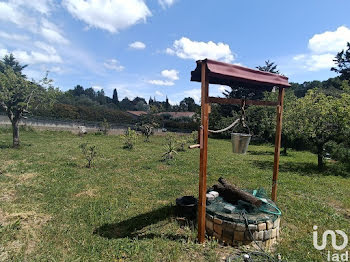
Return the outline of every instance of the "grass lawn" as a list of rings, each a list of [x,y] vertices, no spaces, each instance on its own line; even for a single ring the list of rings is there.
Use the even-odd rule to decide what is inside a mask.
[[[10,131],[1,131],[0,136],[0,261],[218,261],[235,250],[230,247],[222,247],[213,240],[203,245],[196,244],[196,231],[188,227],[181,228],[170,215],[171,206],[177,197],[184,195],[197,195],[198,183],[199,149],[176,154],[176,160],[169,164],[160,161],[165,137],[151,137],[151,143],[146,143],[140,138],[133,151],[122,149],[123,142],[121,136],[97,136],[93,134],[81,137],[65,132],[21,132],[22,145],[20,149],[9,148],[12,139]],[[309,152],[290,151],[288,156],[281,156],[278,196],[278,204],[283,213],[281,225],[281,241],[276,252],[280,253],[285,261],[326,261],[326,253],[314,249],[312,242],[313,225],[318,225],[320,234],[327,229],[343,229],[350,237],[350,178],[338,176],[333,166],[323,173],[316,171],[317,157]],[[250,146],[248,155],[232,155],[230,141],[209,139],[208,185],[214,184],[220,176],[244,188],[252,189],[262,186],[270,193],[273,162],[273,146]],[[97,146],[98,156],[91,169],[87,169],[79,148],[82,142],[88,142]]]

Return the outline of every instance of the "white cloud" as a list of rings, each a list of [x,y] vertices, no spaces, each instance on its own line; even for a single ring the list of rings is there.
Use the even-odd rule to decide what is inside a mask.
[[[62,63],[62,60],[60,56],[55,53],[51,54],[49,53],[45,53],[34,51],[29,51],[29,52],[21,50],[15,50],[11,52],[22,64],[30,64],[51,63]],[[0,55],[9,54],[10,52],[6,49],[0,49]]]
[[[194,88],[196,89],[187,90],[183,92],[186,98],[187,97],[192,97],[194,99],[196,103],[200,103],[201,91],[201,89],[199,88]]]
[[[22,28],[26,27],[26,28],[34,30],[32,29],[35,27],[36,23],[35,19],[26,15],[20,9],[16,8],[16,5],[12,3],[2,2],[0,2],[0,20],[13,23]]]
[[[161,6],[163,9],[167,8],[171,6],[175,3],[175,0],[158,0],[158,2]]]
[[[312,55],[307,58],[306,63],[306,68],[310,71],[317,71],[323,69],[330,69],[333,65],[334,67],[334,60],[333,62],[334,56],[333,54],[326,53],[328,54],[314,55]]]
[[[148,80],[150,81],[146,81],[150,84],[162,86],[173,86],[174,84],[174,82],[165,80]]]
[[[134,42],[130,44],[129,45],[130,48],[137,49],[145,49],[146,47],[146,46],[143,42],[137,41]]]
[[[91,87],[96,91],[101,91],[102,89],[102,87],[97,85],[95,85]]]
[[[83,21],[91,27],[99,28],[108,31],[112,33],[116,33],[135,24],[143,21],[145,22],[147,17],[152,14],[143,0],[113,0],[115,1],[109,0],[100,1],[92,0],[63,0],[63,4],[70,13],[76,18]]]
[[[344,26],[340,26],[334,31],[327,31],[323,33],[319,34],[315,34],[309,41],[308,46],[311,51],[315,53],[339,52],[343,49],[346,48],[346,43],[350,41],[350,29]]]
[[[28,8],[32,9],[42,14],[48,15],[51,12],[54,5],[54,4],[52,0],[37,0],[33,1],[23,0],[10,0],[9,2],[15,6],[16,7],[20,6],[24,6]]]
[[[119,61],[115,59],[110,59],[108,60],[103,64],[105,68],[106,68],[110,70],[114,70],[118,72],[123,71],[125,67],[119,64]]]
[[[42,19],[41,24],[40,31],[41,35],[47,39],[48,41],[61,44],[68,44],[69,42],[61,33],[59,28],[54,24],[50,22],[46,19]]]
[[[340,26],[334,31],[327,31],[320,34],[316,34],[308,40],[308,46],[309,52],[307,53],[295,55],[285,63],[285,65],[282,64],[281,67],[288,71],[290,71],[289,74],[295,74],[295,72],[299,72],[300,70],[307,71],[317,71],[325,69],[329,69],[335,65],[334,60],[337,53],[346,48],[346,43],[350,41],[350,29],[344,26]]]
[[[178,77],[179,72],[177,70],[171,69],[173,70],[163,70],[161,73],[162,76],[170,80],[174,81],[179,79],[179,75]]]
[[[230,89],[229,88],[229,87],[221,85],[221,86],[218,87],[218,92],[222,93],[221,94]]]
[[[55,54],[57,53],[56,49],[52,46],[45,43],[43,42],[37,41],[33,44],[40,49],[41,49],[45,51],[50,54]]]
[[[174,41],[172,48],[167,48],[165,52],[171,55],[175,55],[183,59],[191,59],[198,60],[207,58],[231,63],[234,59],[234,56],[228,44],[221,43],[223,42],[216,43],[212,41],[207,42],[201,42],[193,41],[186,37],[182,37],[181,39]]]
[[[157,96],[163,97],[164,95],[164,94],[157,90],[155,93]]]
[[[17,41],[25,41],[29,40],[29,37],[27,35],[11,34],[5,33],[7,32],[0,31],[0,37],[5,39]]]

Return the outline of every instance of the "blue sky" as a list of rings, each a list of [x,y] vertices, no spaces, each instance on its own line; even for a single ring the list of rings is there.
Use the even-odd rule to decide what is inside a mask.
[[[108,0],[65,0],[61,1],[47,0],[9,0],[0,2],[0,56],[12,51],[22,63],[29,64],[25,74],[38,80],[46,70],[50,70],[50,76],[61,90],[66,90],[80,84],[87,88],[92,86],[97,90],[103,88],[107,95],[111,95],[113,89],[117,88],[120,98],[140,96],[147,98],[155,96],[159,100],[164,100],[167,95],[172,103],[177,103],[187,96],[192,96],[199,103],[200,84],[190,82],[190,71],[195,68],[195,60],[207,57],[249,67],[261,66],[267,58],[276,62],[281,72],[295,82],[315,80],[323,80],[336,75],[330,69],[333,57],[350,41],[350,19],[348,15],[350,4],[349,0],[310,0],[306,1],[254,0],[237,1],[233,0]],[[219,95],[225,87],[213,86],[210,90],[211,95]]]

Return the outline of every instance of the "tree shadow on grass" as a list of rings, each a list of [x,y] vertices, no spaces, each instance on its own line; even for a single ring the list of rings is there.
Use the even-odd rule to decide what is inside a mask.
[[[175,212],[173,206],[165,206],[158,209],[152,210],[151,212],[145,213],[139,215],[117,223],[109,224],[105,224],[95,229],[94,234],[96,234],[109,239],[127,238],[147,239],[151,239],[159,237],[166,238],[172,240],[178,240],[185,239],[185,237],[181,235],[145,233],[140,232],[142,229],[153,224],[156,224],[161,221],[174,217]]]
[[[304,176],[336,176],[349,177],[350,174],[335,164],[329,164],[324,167],[324,169],[320,170],[317,165],[317,164],[301,162],[286,162],[280,163],[279,170],[281,172],[293,172],[298,173]],[[264,170],[273,170],[273,162],[271,161],[253,160],[252,162],[254,166]]]

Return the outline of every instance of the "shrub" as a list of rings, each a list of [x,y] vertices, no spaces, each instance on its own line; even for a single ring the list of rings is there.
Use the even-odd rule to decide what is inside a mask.
[[[188,143],[192,143],[197,144],[198,142],[198,131],[192,131],[192,132],[188,137]]]
[[[154,130],[153,126],[149,124],[146,124],[141,126],[141,131],[144,136],[145,136],[145,140],[143,141],[147,142],[151,141],[149,140],[150,136],[154,134]]]
[[[186,151],[185,147],[186,148],[187,141],[185,139],[181,139],[177,141],[178,143],[178,149],[176,150],[181,151]]]
[[[86,166],[87,168],[91,168],[92,164],[93,161],[97,154],[96,150],[96,146],[91,146],[87,144],[89,143],[84,143],[79,146],[81,149],[82,153],[84,157],[87,161],[87,165]]]
[[[100,124],[100,128],[103,134],[106,135],[107,135],[109,130],[110,130],[110,125],[106,119],[104,118],[102,122]]]
[[[123,148],[126,149],[133,149],[135,144],[137,140],[137,134],[135,130],[133,130],[129,127],[126,131],[124,135],[123,134],[124,144]]]
[[[163,161],[166,161],[174,159],[175,155],[176,153],[177,155],[177,151],[175,150],[176,146],[176,139],[174,135],[170,133],[166,135],[165,153],[162,155],[163,159]]]

